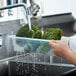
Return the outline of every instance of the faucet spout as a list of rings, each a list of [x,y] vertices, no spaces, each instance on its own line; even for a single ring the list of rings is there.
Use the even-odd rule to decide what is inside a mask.
[[[38,12],[40,8],[38,4],[34,3],[34,1],[32,0],[27,0],[27,4],[26,2],[27,8],[27,16],[28,18],[27,19],[29,27],[29,30],[32,30],[31,25],[31,15],[35,16],[36,14],[37,16],[37,12]]]

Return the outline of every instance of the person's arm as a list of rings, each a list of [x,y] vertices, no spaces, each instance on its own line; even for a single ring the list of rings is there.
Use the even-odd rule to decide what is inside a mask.
[[[48,42],[50,43],[49,44],[52,48],[54,53],[58,56],[60,56],[65,58],[75,65],[76,65],[76,53],[72,51],[70,47],[65,43],[60,41],[52,40]]]

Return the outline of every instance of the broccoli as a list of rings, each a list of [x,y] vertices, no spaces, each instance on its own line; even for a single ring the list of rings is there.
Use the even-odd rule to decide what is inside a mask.
[[[39,53],[47,54],[48,52],[49,50],[50,52],[50,47],[47,41],[46,43],[42,43],[37,49],[37,51],[41,52]]]
[[[28,43],[26,45],[25,43],[24,51],[25,53],[29,53],[31,50],[32,45]]]
[[[42,37],[42,32],[39,30],[37,30],[37,31],[33,33],[32,38],[36,38],[41,39]]]
[[[43,39],[52,40],[52,39],[55,40],[60,40],[61,39],[62,31],[60,28],[47,28],[44,33],[43,38],[42,36]]]
[[[22,27],[17,31],[16,36],[23,37],[32,37],[33,32],[30,30],[29,29],[28,25],[26,23],[26,25]]]
[[[32,25],[32,29],[35,31],[29,30],[29,27],[27,23],[26,25],[22,27],[17,31],[16,36],[23,37],[36,38],[37,38],[41,39],[42,35],[41,37],[42,33],[38,27],[34,25]]]
[[[29,30],[29,27],[27,23],[26,25],[25,25],[18,30],[16,34],[16,36],[23,37],[34,38],[43,39],[52,40],[50,39],[56,40],[60,40],[62,35],[62,30],[59,28],[49,28],[45,29],[43,36],[42,33],[40,29],[39,30],[38,26],[34,25],[32,25],[32,29],[35,31]]]

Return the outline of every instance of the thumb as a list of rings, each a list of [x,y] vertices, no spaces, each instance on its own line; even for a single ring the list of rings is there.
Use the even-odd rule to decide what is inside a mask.
[[[55,41],[49,41],[49,45],[53,47],[55,47],[56,43]]]

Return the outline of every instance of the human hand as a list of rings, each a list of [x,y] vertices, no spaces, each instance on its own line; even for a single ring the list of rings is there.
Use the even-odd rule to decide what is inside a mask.
[[[72,51],[71,50],[69,46],[65,43],[61,41],[54,40],[50,40],[52,41],[49,41],[49,44],[52,48],[55,55],[60,56],[65,58],[67,55],[68,54]]]

